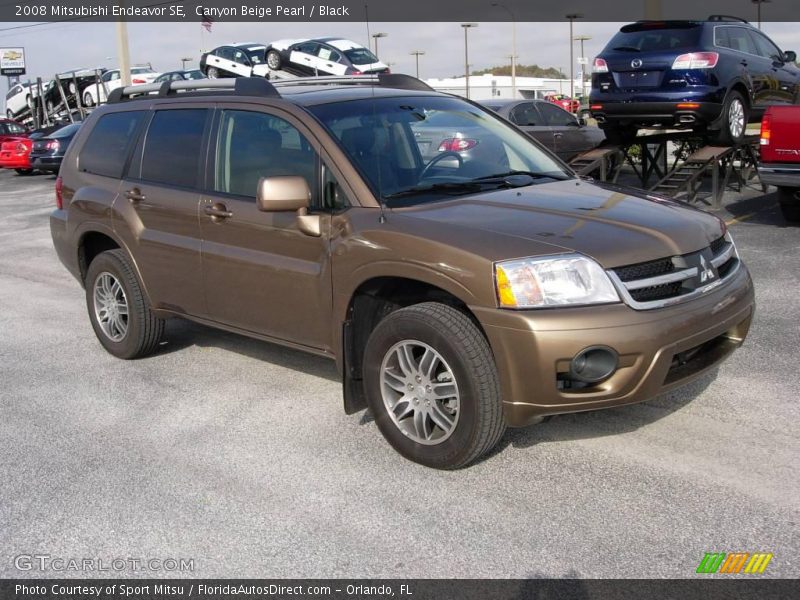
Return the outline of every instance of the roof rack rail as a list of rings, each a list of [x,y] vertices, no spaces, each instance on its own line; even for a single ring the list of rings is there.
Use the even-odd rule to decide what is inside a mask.
[[[280,97],[280,95],[273,85],[266,79],[257,77],[250,77],[246,78],[196,80],[186,81],[168,81],[160,83],[123,87],[112,90],[108,97],[108,103],[115,103],[136,97],[146,96],[156,92],[158,97],[166,97],[179,92],[204,92],[220,90],[233,91],[236,95],[247,96]]]
[[[299,77],[295,79],[277,81],[274,83],[275,87],[287,87],[308,85],[308,86],[331,85],[376,85],[387,88],[426,91],[435,91],[424,82],[412,76],[403,74],[380,73],[376,75],[371,74],[342,76],[319,76]]]
[[[708,17],[708,21],[725,21],[740,22],[750,24],[747,20],[736,16],[728,15],[715,14]]]

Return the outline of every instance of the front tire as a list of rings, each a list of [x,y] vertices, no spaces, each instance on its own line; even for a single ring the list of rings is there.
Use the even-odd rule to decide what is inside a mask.
[[[107,351],[118,358],[131,359],[142,357],[153,353],[157,348],[163,335],[164,321],[155,317],[143,292],[130,260],[125,252],[119,249],[102,252],[92,261],[88,269],[85,282],[87,307],[92,326],[100,342]]]
[[[83,102],[85,107],[91,107],[95,104],[92,96],[90,92],[86,92],[83,97]]]
[[[209,67],[207,71],[207,77],[210,79],[218,79],[219,77],[219,72],[217,68],[213,67]]]
[[[8,108],[6,112],[6,116],[9,120],[13,119],[13,112],[9,109]]]
[[[781,211],[785,220],[790,223],[796,223],[800,222],[800,189],[792,188],[782,188],[778,188],[778,198]]]
[[[466,466],[495,446],[505,430],[498,376],[491,349],[481,331],[469,317],[455,308],[437,302],[428,302],[396,310],[379,322],[367,342],[364,363],[364,382],[370,409],[383,436],[403,457],[429,467],[441,469],[454,469]]]
[[[280,53],[274,50],[270,50],[267,54],[266,60],[269,68],[274,71],[280,70],[282,67],[282,62],[281,58]]]

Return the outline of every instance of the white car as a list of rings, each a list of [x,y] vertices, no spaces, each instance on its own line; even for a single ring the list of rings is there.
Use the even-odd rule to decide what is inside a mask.
[[[273,42],[267,48],[266,62],[271,70],[286,70],[305,75],[332,75],[336,76],[370,74],[389,72],[388,66],[383,63],[367,48],[358,43],[340,38],[329,37],[325,38],[294,40],[281,40]]]
[[[108,95],[113,90],[122,86],[121,74],[119,68],[105,72],[102,76],[99,85],[89,85],[83,92],[83,104],[86,106],[93,106],[107,100]],[[140,85],[152,83],[162,73],[154,72],[150,67],[131,67],[131,79],[132,85]]]
[[[17,83],[9,90],[6,96],[5,114],[9,120],[31,106],[31,91],[29,83]]]
[[[209,79],[235,77],[268,76],[269,70],[265,59],[267,47],[263,44],[253,43],[235,43],[227,45],[220,46],[209,52],[202,55],[199,64],[201,70]]]

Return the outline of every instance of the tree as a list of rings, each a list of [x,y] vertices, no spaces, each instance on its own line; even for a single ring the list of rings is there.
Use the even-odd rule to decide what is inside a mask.
[[[535,64],[533,65],[516,65],[516,75],[520,77],[532,77],[552,79],[562,79],[564,76],[559,69],[551,67],[543,67]],[[511,76],[511,65],[504,65],[492,67],[478,71],[473,71],[471,75],[479,76],[486,74],[491,74],[499,76]]]

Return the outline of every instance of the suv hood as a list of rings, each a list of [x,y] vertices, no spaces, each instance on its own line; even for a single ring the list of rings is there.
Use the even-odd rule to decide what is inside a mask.
[[[406,216],[436,222],[444,227],[455,225],[474,230],[483,243],[492,246],[493,236],[511,236],[532,241],[552,247],[552,253],[578,252],[594,258],[606,269],[699,251],[724,234],[724,224],[715,216],[676,202],[615,186],[578,180],[558,182],[497,191],[398,210]]]

